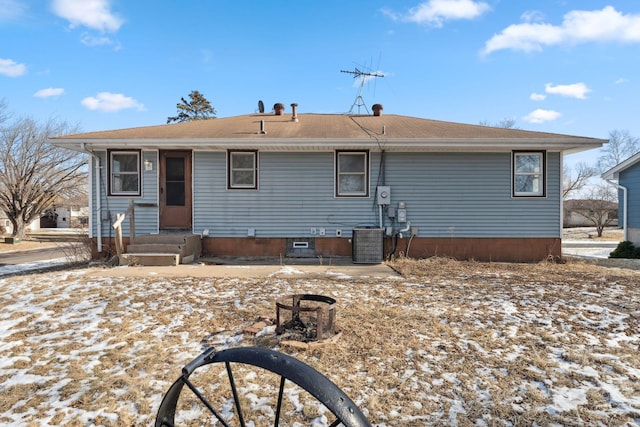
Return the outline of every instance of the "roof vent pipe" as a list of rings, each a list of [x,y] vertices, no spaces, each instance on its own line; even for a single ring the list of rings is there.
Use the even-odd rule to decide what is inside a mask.
[[[275,115],[283,115],[284,109],[284,104],[280,103],[275,103],[274,106]]]
[[[298,122],[297,112],[297,108],[298,104],[297,103],[293,103],[291,104],[292,110],[292,114],[291,121],[296,122]]]
[[[266,134],[265,127],[265,122],[264,120],[260,120],[260,127],[259,134]]]
[[[374,104],[372,107],[374,117],[375,116],[380,116],[382,113],[383,108],[382,104]]]

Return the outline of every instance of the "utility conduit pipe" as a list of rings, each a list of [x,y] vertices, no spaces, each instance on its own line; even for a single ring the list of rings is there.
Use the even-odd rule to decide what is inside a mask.
[[[95,187],[96,207],[95,212],[96,210],[97,244],[97,250],[99,254],[102,252],[102,244],[101,207],[100,182],[100,158],[94,153],[90,150],[86,148],[86,144],[82,142],[82,151],[90,155],[95,161]]]
[[[624,241],[628,241],[628,226],[627,228],[628,220],[628,198],[627,196],[628,192],[627,188],[615,182],[610,180],[605,180],[609,183],[615,186],[620,190],[622,190],[623,194],[623,223]]]

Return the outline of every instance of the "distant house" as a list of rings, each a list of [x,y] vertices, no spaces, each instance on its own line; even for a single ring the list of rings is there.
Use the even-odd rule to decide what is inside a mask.
[[[112,226],[116,213],[126,212],[131,199],[135,207],[135,234],[159,234],[180,229],[202,237],[202,252],[222,256],[358,256],[360,250],[418,257],[437,255],[499,261],[532,261],[561,256],[562,208],[561,186],[563,153],[598,148],[607,141],[601,139],[446,122],[398,115],[382,114],[382,106],[376,103],[373,115],[329,114],[298,114],[293,103],[291,115],[278,108],[273,112],[174,124],[69,135],[50,139],[55,145],[90,153],[90,236],[96,240],[99,251],[104,251],[103,242],[111,246]],[[129,225],[124,221],[124,237],[128,237]]]
[[[59,204],[49,208],[40,219],[40,228],[86,228],[88,225],[89,210],[87,206],[83,207],[78,205],[66,204]]]
[[[0,236],[4,235],[5,234],[9,234],[10,230],[11,230],[11,224],[9,220],[6,216],[5,212],[1,211],[0,212]]]
[[[9,235],[12,233],[13,227],[5,212],[0,211],[0,236],[5,235]],[[39,220],[35,220],[29,224],[26,228],[27,231],[35,231],[39,229]]]
[[[617,185],[619,190],[619,223],[621,223],[624,229],[624,239],[633,242],[635,246],[640,246],[640,153],[638,153],[602,174],[603,179],[611,181],[617,181]]]
[[[577,200],[566,200],[563,204],[564,207],[563,212],[564,216],[563,227],[590,227],[595,226],[594,222],[589,218],[594,218],[593,211],[593,207],[606,208],[606,212],[602,211],[602,221],[610,221],[608,225],[618,225],[618,204],[613,202],[586,200],[579,199]]]

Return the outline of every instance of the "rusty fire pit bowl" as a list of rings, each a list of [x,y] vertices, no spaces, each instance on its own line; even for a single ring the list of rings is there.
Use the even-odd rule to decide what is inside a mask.
[[[289,340],[304,342],[320,341],[331,338],[336,335],[335,320],[335,306],[336,300],[330,297],[320,295],[308,294],[294,294],[282,297],[276,301],[276,334],[281,335]]]

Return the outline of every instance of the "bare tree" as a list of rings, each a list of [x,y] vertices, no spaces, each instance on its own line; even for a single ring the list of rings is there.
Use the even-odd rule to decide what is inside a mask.
[[[75,197],[86,190],[86,160],[83,154],[53,146],[46,141],[48,137],[75,132],[66,123],[49,120],[43,125],[29,118],[23,118],[5,125],[7,115],[0,115],[6,119],[0,123],[0,185],[0,210],[4,211],[12,226],[12,236],[20,238],[24,238],[28,224],[37,219],[57,201]]]
[[[592,187],[584,200],[577,201],[576,210],[596,227],[597,236],[601,237],[604,229],[618,218],[617,211],[617,193],[612,185],[603,182]]]
[[[516,126],[516,119],[512,117],[507,117],[502,119],[494,124],[492,124],[487,120],[480,121],[479,124],[483,126],[502,128],[509,129],[518,129],[520,128]]]
[[[571,171],[571,168],[564,168],[563,173],[563,199],[567,199],[575,193],[578,192],[586,186],[590,178],[596,176],[597,172],[596,168],[584,162],[580,162],[575,165],[575,169]]]
[[[640,138],[631,136],[627,130],[614,130],[609,133],[609,142],[600,149],[600,155],[598,159],[598,168],[600,172],[604,172],[615,166],[640,151]]]
[[[211,106],[210,102],[198,91],[195,90],[188,94],[190,101],[188,101],[183,97],[181,98],[181,102],[176,105],[178,115],[176,116],[168,117],[167,124],[174,122],[186,122],[198,120],[203,120],[215,118],[216,114],[215,108]]]

